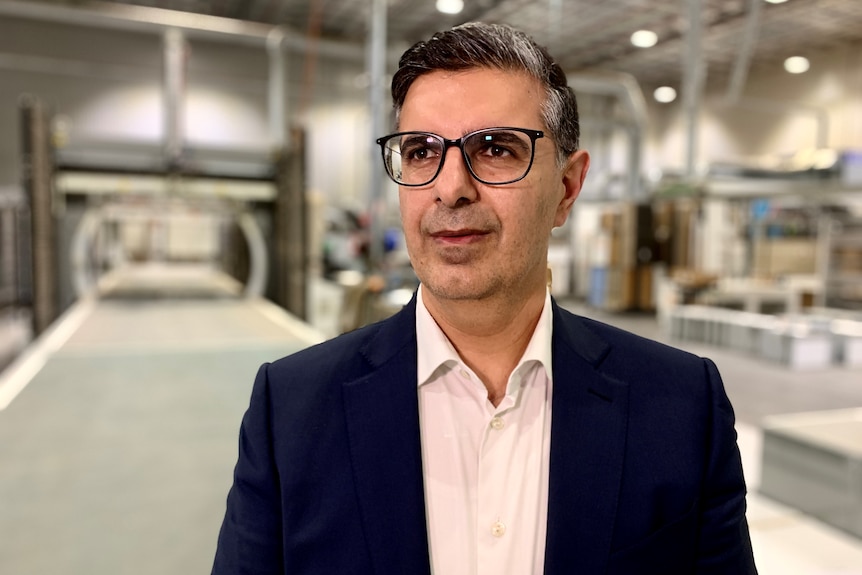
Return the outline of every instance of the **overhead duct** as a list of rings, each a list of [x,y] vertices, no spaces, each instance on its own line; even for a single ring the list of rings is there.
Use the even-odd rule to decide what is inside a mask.
[[[749,71],[750,63],[759,29],[762,0],[749,0],[749,7],[744,27],[743,36],[732,71],[725,98],[728,104],[733,104],[738,101],[743,89]]]
[[[721,106],[745,109],[761,113],[781,113],[798,111],[804,114],[810,114],[816,123],[815,144],[816,148],[821,149],[828,147],[829,129],[829,118],[828,111],[824,108],[800,103],[752,98],[743,98],[742,96],[760,26],[760,15],[762,7],[762,0],[749,0],[749,7],[739,51],[735,60],[727,90],[723,101],[719,102]]]
[[[634,77],[625,73],[604,72],[600,73],[578,73],[568,75],[570,85],[577,94],[587,94],[613,97],[623,108],[627,121],[622,123],[628,135],[627,164],[628,169],[627,180],[627,197],[631,199],[639,197],[641,193],[641,174],[643,139],[647,121],[647,112],[646,103],[641,89]]]

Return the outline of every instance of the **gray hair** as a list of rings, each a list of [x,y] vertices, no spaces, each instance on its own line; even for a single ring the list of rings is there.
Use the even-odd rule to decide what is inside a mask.
[[[565,74],[543,46],[538,45],[528,35],[509,26],[484,23],[468,23],[451,29],[434,34],[429,40],[416,43],[403,54],[399,62],[399,67],[392,79],[391,91],[397,124],[409,88],[418,77],[434,71],[460,71],[475,68],[492,68],[507,71],[518,71],[525,72],[540,81],[545,88],[546,97],[541,106],[542,118],[552,140],[556,143],[561,163],[579,148],[579,126],[576,96],[568,84]]]

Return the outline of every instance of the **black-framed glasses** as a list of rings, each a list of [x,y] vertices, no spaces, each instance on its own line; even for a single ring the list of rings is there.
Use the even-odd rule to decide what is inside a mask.
[[[447,139],[433,133],[416,131],[401,132],[382,137],[376,140],[381,147],[384,164],[389,177],[401,186],[422,186],[430,184],[440,173],[449,148],[454,146],[460,149],[468,170],[475,179],[487,185],[502,185],[517,182],[527,175],[534,160],[536,140],[545,136],[542,131],[508,127],[496,127],[483,129],[469,133],[458,139]]]

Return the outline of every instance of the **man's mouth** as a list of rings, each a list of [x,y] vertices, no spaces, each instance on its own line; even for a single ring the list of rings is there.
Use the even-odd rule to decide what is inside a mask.
[[[445,244],[466,244],[481,240],[481,239],[490,232],[484,230],[472,229],[439,230],[431,233],[430,236],[434,239]]]

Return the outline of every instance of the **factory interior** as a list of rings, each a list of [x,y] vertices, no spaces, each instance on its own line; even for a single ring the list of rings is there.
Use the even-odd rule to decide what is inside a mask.
[[[259,365],[393,314],[417,289],[400,228],[397,186],[386,177],[374,139],[393,130],[388,84],[403,50],[438,30],[474,20],[516,25],[547,46],[563,67],[579,100],[582,146],[591,152],[592,168],[567,224],[552,233],[548,255],[552,296],[568,309],[715,360],[734,408],[748,491],[748,522],[760,575],[862,575],[862,3],[855,0],[470,0],[409,2],[405,0],[0,0],[0,573],[12,575],[192,574],[210,570],[236,458],[239,424]]]

